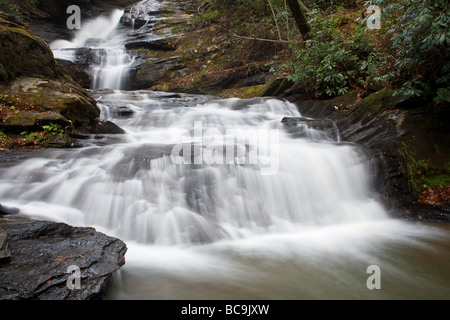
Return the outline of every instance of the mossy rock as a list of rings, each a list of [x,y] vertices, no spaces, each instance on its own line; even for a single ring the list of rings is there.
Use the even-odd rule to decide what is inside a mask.
[[[38,112],[29,112],[19,111],[3,122],[0,126],[3,132],[10,133],[20,133],[24,131],[30,132],[33,131],[42,131],[42,126],[49,125],[53,123],[62,125],[63,128],[72,125],[70,121],[61,115],[57,113],[53,112],[44,113]]]
[[[0,65],[0,81],[10,81],[15,79],[16,77],[25,76],[50,77],[51,78],[58,77],[58,70],[51,50],[47,44],[40,38],[32,34],[26,26],[16,19],[0,12]]]
[[[65,123],[65,119],[70,122],[76,127],[91,123],[100,116],[100,111],[94,99],[89,95],[79,86],[73,83],[59,80],[32,78],[19,78],[8,85],[0,86],[1,92],[10,95],[19,96],[25,105],[33,106],[36,109],[42,111],[42,115],[35,114],[35,120],[39,121],[41,117],[45,117],[49,114],[57,114],[61,117],[61,121]],[[14,125],[20,125],[17,118],[14,118]],[[31,119],[21,119],[25,121],[27,126],[30,123]]]
[[[405,117],[400,126],[404,133],[397,143],[398,152],[403,156],[408,174],[409,184],[412,192],[416,195],[429,187],[434,188],[450,184],[450,132],[449,128],[450,112],[448,108],[438,111],[434,111],[429,107],[423,107],[414,110]]]
[[[266,85],[256,85],[254,86],[244,87],[240,88],[236,88],[226,89],[218,93],[218,96],[226,98],[232,98],[234,97],[242,99],[247,99],[259,97],[263,96],[263,95],[266,90]]]

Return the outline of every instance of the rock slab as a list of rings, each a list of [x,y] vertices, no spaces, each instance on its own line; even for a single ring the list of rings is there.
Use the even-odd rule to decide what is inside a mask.
[[[19,215],[12,216],[0,216],[0,228],[7,232],[10,258],[0,260],[0,300],[36,299],[41,300],[91,300],[104,298],[112,282],[113,275],[125,262],[126,244],[120,240],[106,235],[88,227],[73,227],[63,223],[33,220]],[[75,273],[67,273],[69,266],[76,266],[79,271],[79,276]],[[76,284],[77,276],[80,284],[79,288],[69,289],[68,284]]]

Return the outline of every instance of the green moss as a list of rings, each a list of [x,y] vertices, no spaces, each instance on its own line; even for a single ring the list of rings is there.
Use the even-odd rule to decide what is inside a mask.
[[[439,175],[438,175],[430,177],[424,177],[425,184],[423,186],[424,188],[428,187],[432,187],[433,188],[442,186],[446,185],[450,185],[450,175],[448,174],[441,174]]]
[[[23,13],[21,9],[14,1],[8,0],[0,0],[0,11],[2,11],[6,13],[14,16],[18,18],[22,21],[24,20]]]
[[[411,190],[415,196],[419,196],[418,195],[421,189],[421,185],[423,185],[420,180],[419,173],[420,171],[417,162],[408,147],[403,142],[403,147],[399,149],[398,150],[398,151],[403,157],[405,161],[408,177],[408,182]]]
[[[257,97],[261,97],[265,91],[266,87],[266,85],[256,85],[254,86],[253,86],[238,88],[227,89],[222,91],[218,95],[225,98],[235,97],[243,99],[248,99]]]
[[[210,10],[203,13],[195,15],[190,18],[188,22],[188,28],[191,29],[195,29],[207,26],[213,22],[220,16],[220,12],[217,10]]]
[[[430,187],[434,188],[450,184],[450,165],[450,161],[444,166],[437,166],[431,163],[431,159],[416,159],[412,150],[403,142],[403,147],[398,150],[399,152],[404,158],[407,167],[408,179],[409,185],[414,195],[419,195],[424,190]]]

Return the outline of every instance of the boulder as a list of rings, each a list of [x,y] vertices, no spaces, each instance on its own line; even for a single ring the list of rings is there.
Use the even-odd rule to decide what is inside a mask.
[[[100,112],[96,102],[82,86],[90,86],[90,81],[88,76],[75,67],[70,61],[56,61],[50,48],[42,39],[32,34],[25,24],[19,21],[15,17],[0,13],[0,91],[2,95],[2,111],[0,115],[0,128],[3,132],[16,134],[24,131],[31,132],[42,131],[44,125],[58,124],[65,129],[71,129],[79,127],[91,127],[98,119]],[[65,141],[68,143],[57,144],[69,146],[73,145],[73,141]]]
[[[47,44],[40,38],[32,34],[28,28],[17,19],[0,12],[0,81],[9,81],[13,80],[17,77],[26,76],[33,76],[54,78],[58,76],[58,70],[51,50]]]
[[[29,108],[17,109],[11,117],[3,119],[1,126],[4,131],[16,131],[25,126],[27,127],[40,126],[44,124],[53,122],[68,125],[80,126],[89,124],[99,117],[100,111],[94,99],[76,83],[68,81],[64,79],[50,79],[30,77],[21,77],[12,82],[5,84],[0,84],[0,91],[12,97],[19,97],[24,106],[29,106]]]
[[[0,205],[0,216],[9,215],[13,215],[19,213],[19,209],[17,208],[8,207],[1,204]]]
[[[131,88],[134,90],[147,89],[162,82],[166,77],[166,75],[174,71],[179,70],[184,67],[181,62],[179,57],[175,56],[175,57],[166,58],[153,61],[148,60],[144,63],[139,64],[132,70],[131,75]]]
[[[101,123],[93,128],[93,132],[99,134],[123,134],[126,132],[125,131],[114,123],[110,121],[105,121]]]
[[[70,65],[72,76],[65,72],[63,66],[67,68],[68,64],[64,61],[60,64],[56,61],[50,48],[42,39],[32,34],[30,30],[22,23],[12,16],[0,12],[0,90],[5,106],[0,115],[0,129],[5,132],[19,133],[23,131],[37,131],[42,130],[42,126],[53,123],[62,125],[63,129],[84,126],[88,127],[95,123],[100,114],[100,110],[95,101],[75,80],[88,81]],[[4,97],[9,97],[9,101]]]
[[[55,59],[58,63],[67,74],[77,83],[82,87],[88,89],[90,88],[91,84],[91,80],[89,75],[78,67],[77,66],[76,64],[71,61],[67,60],[59,59]]]
[[[63,223],[32,220],[22,216],[15,216],[0,220],[0,227],[8,233],[10,256],[8,262],[0,261],[0,299],[5,300],[31,299],[48,300],[81,300],[100,299],[104,298],[112,282],[113,275],[125,262],[126,244],[120,240],[106,235],[88,227],[73,227]],[[67,272],[70,266],[75,266],[79,271],[80,286],[72,289],[67,285],[76,283],[72,274]]]

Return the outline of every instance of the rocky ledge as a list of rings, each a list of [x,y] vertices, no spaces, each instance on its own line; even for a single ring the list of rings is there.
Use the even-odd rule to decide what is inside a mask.
[[[63,223],[33,220],[16,214],[2,216],[0,212],[0,300],[36,299],[43,300],[88,300],[104,298],[112,282],[113,275],[125,262],[126,244],[120,240],[106,235],[88,227],[73,227]],[[69,266],[75,266],[77,272],[73,273],[68,272]],[[75,287],[70,289],[70,284]]]
[[[70,147],[78,145],[75,138],[79,133],[90,134],[96,134],[100,132],[106,134],[118,134],[124,132],[114,127],[112,131],[107,130],[113,126],[99,122],[100,110],[94,98],[83,88],[89,85],[89,77],[69,61],[55,60],[51,50],[45,41],[31,33],[26,25],[14,17],[0,12],[0,128],[3,140],[0,146],[9,149],[32,146],[51,147]]]
[[[418,101],[404,95],[396,94],[391,89],[383,89],[362,99],[359,98],[357,92],[325,101],[311,100],[304,95],[285,93],[284,97],[296,104],[303,117],[320,119],[333,122],[340,133],[341,140],[359,145],[365,150],[370,164],[376,173],[373,183],[373,189],[377,191],[394,214],[408,219],[446,222],[450,222],[450,204],[448,194],[444,190],[449,190],[450,168],[450,134],[449,129],[450,109],[446,106],[439,108],[423,101]],[[296,122],[305,122],[303,118],[285,118],[283,123],[291,132]],[[444,191],[433,199],[426,199],[425,195],[430,190],[436,190],[442,185]]]

